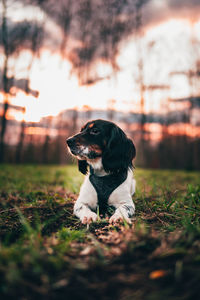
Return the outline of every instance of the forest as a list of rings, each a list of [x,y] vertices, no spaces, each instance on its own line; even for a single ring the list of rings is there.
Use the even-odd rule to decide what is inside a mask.
[[[200,2],[195,0],[56,0],[0,0],[0,299],[24,299],[31,300],[61,299],[178,300],[200,299],[200,213],[200,9]],[[130,224],[124,219],[111,225],[106,216],[96,221],[85,225],[73,214],[74,203],[77,199],[84,176],[78,170],[76,159],[71,156],[66,145],[66,139],[79,132],[84,124],[97,118],[114,122],[132,139],[136,148],[136,157],[133,162],[133,175],[136,181],[136,191],[133,197],[136,210]]]

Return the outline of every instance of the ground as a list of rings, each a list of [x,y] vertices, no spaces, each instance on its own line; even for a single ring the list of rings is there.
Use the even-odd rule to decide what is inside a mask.
[[[0,165],[0,299],[7,299],[137,299],[161,300],[168,299],[200,299],[200,190],[200,173],[178,171],[144,170],[136,168],[134,172],[137,183],[137,191],[133,198],[136,206],[136,214],[131,226],[125,222],[115,226],[111,225],[104,219],[92,224],[86,229],[72,213],[73,205],[78,193],[83,177],[77,170],[76,166],[34,166]]]

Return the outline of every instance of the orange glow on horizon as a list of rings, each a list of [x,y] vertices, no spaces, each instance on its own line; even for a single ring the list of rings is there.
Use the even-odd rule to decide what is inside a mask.
[[[42,135],[44,136],[49,135],[53,137],[57,136],[58,132],[58,130],[53,128],[49,128],[33,127],[29,127],[25,128],[25,133],[28,135]]]

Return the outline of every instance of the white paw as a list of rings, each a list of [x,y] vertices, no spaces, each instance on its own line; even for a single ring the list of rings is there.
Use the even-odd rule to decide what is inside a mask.
[[[83,215],[81,218],[81,222],[84,224],[91,224],[89,223],[97,221],[97,214],[91,211],[92,212],[87,212],[87,214]]]
[[[120,222],[124,222],[124,221],[130,224],[131,224],[131,220],[127,217],[123,216],[120,214],[114,214],[110,217],[109,222],[109,223],[113,224],[114,223]]]

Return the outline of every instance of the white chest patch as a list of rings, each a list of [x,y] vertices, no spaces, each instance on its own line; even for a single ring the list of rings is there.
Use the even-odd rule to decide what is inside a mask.
[[[95,175],[99,176],[103,176],[108,175],[105,171],[103,167],[102,160],[102,159],[100,156],[99,158],[93,159],[87,159],[88,164],[93,168]]]
[[[91,159],[89,162],[89,163],[92,167],[93,169],[97,170],[101,170],[103,167],[102,162],[102,158],[100,158],[93,160]]]

